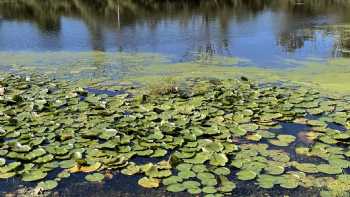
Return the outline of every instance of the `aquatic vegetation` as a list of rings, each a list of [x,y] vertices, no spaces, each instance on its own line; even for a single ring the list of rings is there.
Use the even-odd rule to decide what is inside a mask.
[[[57,187],[58,185],[57,181],[52,180],[48,180],[48,181],[41,182],[38,184],[38,188],[40,188],[40,189],[45,191],[46,190],[51,190]]]
[[[347,183],[347,171],[350,165],[348,148],[350,136],[348,125],[350,116],[349,99],[324,97],[317,91],[300,86],[285,84],[256,84],[245,77],[238,79],[207,79],[195,78],[184,81],[185,85],[177,91],[168,91],[161,94],[150,94],[146,91],[136,94],[128,93],[111,96],[104,94],[95,94],[69,82],[52,80],[39,76],[24,77],[15,75],[5,75],[1,83],[5,90],[4,95],[0,97],[0,124],[0,178],[5,180],[14,177],[20,177],[23,181],[39,183],[36,188],[40,191],[54,190],[65,179],[76,173],[84,173],[86,181],[102,183],[108,177],[106,170],[130,176],[141,176],[137,183],[144,188],[154,188],[163,187],[170,192],[187,192],[191,194],[202,194],[225,195],[234,192],[241,181],[252,182],[265,189],[277,186],[287,189],[316,187],[324,189],[323,194],[340,188],[344,191],[350,190],[341,184]],[[305,144],[298,139],[298,130],[293,133],[283,133],[285,123],[302,125],[312,131],[313,144]],[[295,155],[312,160],[317,157],[317,162],[303,162],[296,159]],[[147,162],[140,162],[140,158],[148,158]]]
[[[97,173],[92,173],[94,174],[90,174],[85,177],[86,180],[92,182],[100,182],[105,178],[103,174]]]
[[[142,187],[149,188],[155,188],[159,187],[160,181],[159,179],[153,178],[144,177],[142,178],[138,181],[138,184],[142,186]]]

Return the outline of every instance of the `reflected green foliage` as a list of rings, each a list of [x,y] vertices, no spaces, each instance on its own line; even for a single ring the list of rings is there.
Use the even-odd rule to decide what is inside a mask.
[[[253,0],[224,0],[218,1],[196,0],[189,1],[185,0],[170,1],[158,0],[101,0],[97,1],[89,0],[10,0],[5,0],[0,2],[0,11],[3,18],[12,20],[33,22],[42,33],[47,33],[59,35],[62,30],[61,23],[61,17],[71,17],[80,19],[84,22],[91,36],[91,43],[94,50],[105,51],[103,27],[107,27],[107,29],[115,29],[126,28],[142,22],[152,30],[162,23],[165,18],[177,19],[180,25],[188,25],[194,15],[202,16],[204,22],[208,23],[209,19],[214,16],[218,18],[223,41],[227,38],[231,21],[235,20],[244,22],[246,19],[258,16],[262,12],[266,10],[278,11],[282,11],[286,13],[283,17],[283,24],[280,25],[278,32],[278,39],[276,42],[288,52],[293,52],[303,47],[307,42],[316,38],[319,29],[299,28],[291,31],[290,28],[293,27],[295,18],[316,18],[320,16],[333,17],[333,13],[341,13],[344,20],[348,21],[349,15],[348,11],[350,5],[347,1],[341,0],[326,1],[322,0],[314,0],[310,1],[304,0],[269,1]],[[349,56],[349,43],[348,34],[342,31],[334,49],[334,53],[346,56]],[[214,45],[209,44],[198,51],[205,51],[209,54],[213,54],[216,50]],[[208,44],[214,41],[208,36]],[[331,28],[323,32],[326,34]],[[339,46],[342,50],[338,51]]]

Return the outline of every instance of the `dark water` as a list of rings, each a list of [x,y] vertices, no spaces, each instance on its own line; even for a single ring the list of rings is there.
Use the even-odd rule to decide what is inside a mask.
[[[350,1],[346,0],[231,0],[175,0],[74,0],[0,0],[0,51],[90,51],[95,50],[104,51],[149,52],[159,53],[172,56],[176,61],[183,61],[194,58],[198,54],[235,56],[248,59],[265,66],[287,58],[302,59],[313,57],[322,58],[345,56],[349,56],[350,42],[350,32],[328,27],[331,25],[350,25]]]

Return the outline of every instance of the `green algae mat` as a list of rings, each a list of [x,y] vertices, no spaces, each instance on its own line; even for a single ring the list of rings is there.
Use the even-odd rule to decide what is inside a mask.
[[[240,189],[239,184],[252,183],[256,187],[268,190],[279,188],[290,190],[298,188],[316,188],[322,196],[345,196],[350,190],[349,160],[350,154],[350,97],[343,96],[334,98],[321,94],[317,91],[293,84],[281,83],[268,83],[258,84],[245,77],[234,79],[210,79],[196,78],[188,79],[178,86],[173,84],[158,91],[134,91],[135,87],[124,86],[122,91],[118,90],[112,95],[102,91],[90,91],[71,82],[54,80],[36,75],[24,76],[4,74],[0,81],[0,179],[4,181],[16,178],[33,184],[34,195],[50,193],[75,174],[83,174],[85,181],[95,183],[101,183],[113,177],[113,173],[137,177],[139,187],[154,189],[163,189],[171,193],[175,193],[205,196],[218,196],[233,195]],[[282,132],[286,124],[301,126],[306,130],[301,132]],[[140,158],[148,158],[147,162],[140,162]]]

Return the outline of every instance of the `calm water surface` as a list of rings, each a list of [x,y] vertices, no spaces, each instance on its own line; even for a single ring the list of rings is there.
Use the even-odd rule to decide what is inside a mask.
[[[193,59],[199,54],[234,56],[246,59],[263,66],[277,65],[281,59],[304,59],[312,57],[323,58],[345,56],[349,56],[350,42],[349,32],[338,28],[328,28],[329,26],[350,24],[350,2],[346,0],[316,0],[312,1],[276,0],[263,1],[259,0],[182,1],[160,1],[114,0],[89,1],[83,0],[48,0],[1,0],[0,5],[0,51],[33,51],[37,52],[48,51],[111,51],[160,53],[172,57],[174,61],[184,61]]]

